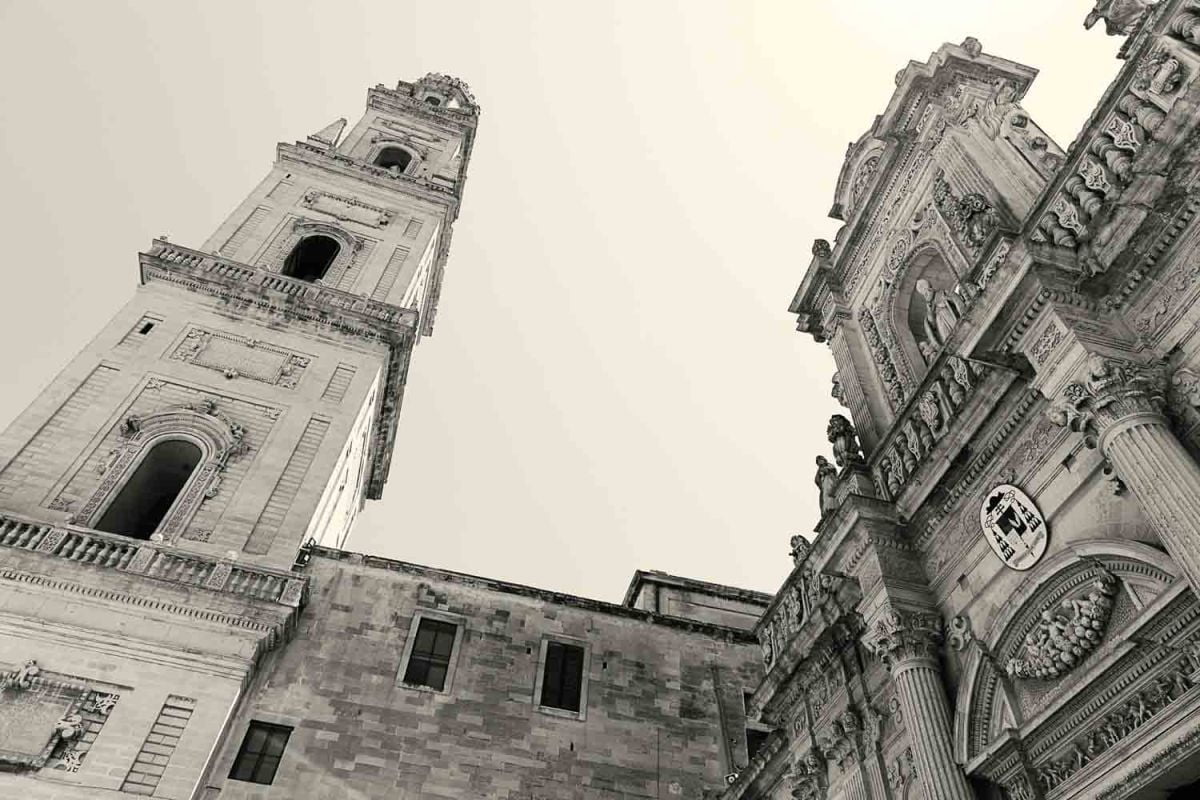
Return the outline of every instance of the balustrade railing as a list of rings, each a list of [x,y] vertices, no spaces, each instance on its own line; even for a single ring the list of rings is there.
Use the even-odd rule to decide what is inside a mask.
[[[302,603],[307,579],[292,573],[237,564],[229,560],[184,552],[165,544],[137,540],[74,526],[61,526],[0,513],[0,547],[28,551],[85,565],[138,574],[157,580],[207,589],[294,607]]]

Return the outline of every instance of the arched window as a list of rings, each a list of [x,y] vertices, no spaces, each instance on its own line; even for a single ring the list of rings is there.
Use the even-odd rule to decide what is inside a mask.
[[[198,465],[203,455],[200,447],[190,441],[182,439],[168,439],[153,446],[109,506],[95,527],[99,530],[145,540],[155,533]]]
[[[337,241],[330,237],[322,235],[311,235],[300,240],[286,259],[282,272],[283,275],[310,282],[323,278],[340,251],[341,247]]]
[[[435,107],[441,105],[441,98],[433,95],[425,96],[425,103]]]
[[[412,154],[400,147],[384,147],[375,158],[375,165],[385,168],[394,168],[399,172],[404,172],[412,160]]]

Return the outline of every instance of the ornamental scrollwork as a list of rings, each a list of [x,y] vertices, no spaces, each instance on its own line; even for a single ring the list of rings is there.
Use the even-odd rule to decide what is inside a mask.
[[[1057,607],[1043,610],[1034,628],[1026,637],[1025,644],[1018,656],[1007,661],[1006,670],[1011,677],[1046,679],[1060,677],[1075,668],[1103,639],[1114,603],[1116,588],[1116,577],[1101,567],[1100,573],[1087,587],[1086,595],[1062,600]]]
[[[878,657],[889,670],[907,661],[918,659],[936,659],[937,649],[943,635],[943,622],[937,614],[929,612],[902,610],[892,606],[888,606],[863,638],[863,643],[867,650]]]
[[[939,170],[934,179],[933,198],[935,206],[945,220],[955,238],[969,255],[976,256],[992,234],[999,227],[1000,217],[994,207],[979,193],[968,193],[960,198],[954,194],[943,172]]]
[[[1099,439],[1111,426],[1120,420],[1139,413],[1159,413],[1164,408],[1166,391],[1166,378],[1162,368],[1094,354],[1087,361],[1082,380],[1068,384],[1047,413],[1048,419],[1055,424],[1083,434],[1085,445],[1095,448]]]

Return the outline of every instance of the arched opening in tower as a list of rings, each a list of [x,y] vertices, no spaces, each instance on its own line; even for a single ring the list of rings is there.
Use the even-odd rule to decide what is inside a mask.
[[[320,235],[312,235],[300,240],[286,259],[283,270],[283,275],[310,282],[323,278],[340,251],[340,244],[331,237]]]
[[[155,532],[164,519],[202,458],[200,447],[189,441],[172,439],[157,443],[146,455],[105,512],[95,527],[99,530],[145,540]]]
[[[408,166],[412,159],[412,154],[403,148],[395,147],[385,147],[380,151],[375,160],[375,165],[385,168],[394,168],[399,172],[403,172]]]

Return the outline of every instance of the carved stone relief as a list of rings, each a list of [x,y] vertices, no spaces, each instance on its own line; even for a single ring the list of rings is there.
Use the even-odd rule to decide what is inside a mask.
[[[219,372],[227,379],[245,378],[290,389],[297,386],[311,362],[311,357],[246,337],[192,326],[171,354],[170,358]]]
[[[354,222],[372,227],[381,228],[386,227],[396,215],[393,211],[368,204],[354,198],[346,197],[315,189],[311,189],[304,194],[300,204],[312,210],[327,214],[337,219]]]

